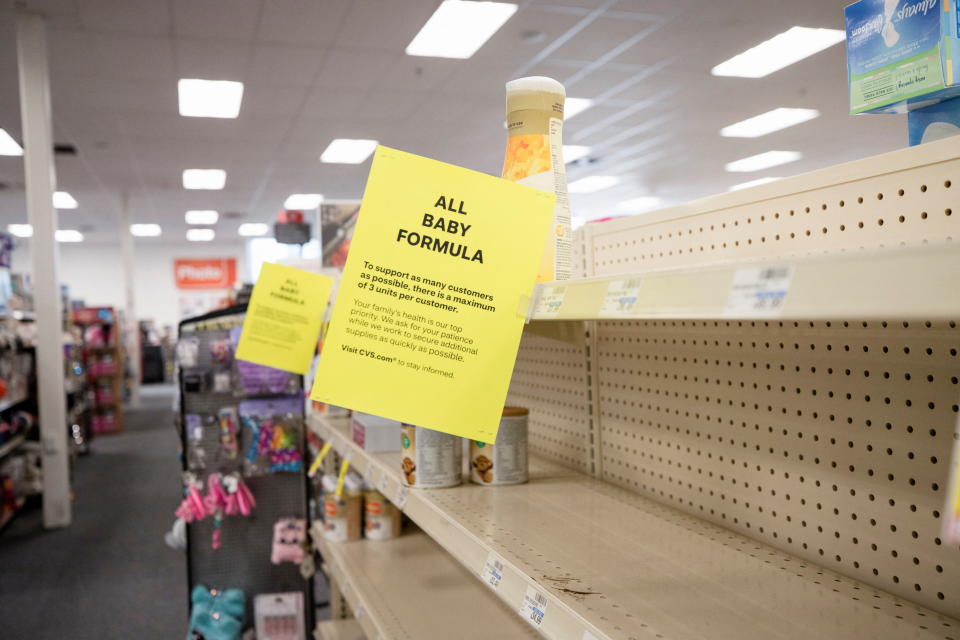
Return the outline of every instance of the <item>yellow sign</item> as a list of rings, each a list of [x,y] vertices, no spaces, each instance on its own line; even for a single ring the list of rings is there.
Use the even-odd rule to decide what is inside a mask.
[[[315,400],[485,442],[494,443],[525,319],[521,301],[530,297],[553,211],[554,196],[516,183],[384,147],[377,148],[311,396]]]
[[[291,267],[268,263],[264,263],[252,293],[235,358],[300,374],[308,372],[314,356],[322,319],[333,284],[330,278]]]

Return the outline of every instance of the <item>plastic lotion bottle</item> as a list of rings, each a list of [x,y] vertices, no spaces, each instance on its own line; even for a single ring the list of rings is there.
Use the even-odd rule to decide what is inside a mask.
[[[551,78],[536,76],[512,80],[506,84],[506,103],[508,138],[502,177],[556,195],[556,203],[550,232],[548,236],[537,278],[537,282],[570,279],[572,263],[570,233],[570,212],[562,150],[562,132],[565,89],[561,83]]]

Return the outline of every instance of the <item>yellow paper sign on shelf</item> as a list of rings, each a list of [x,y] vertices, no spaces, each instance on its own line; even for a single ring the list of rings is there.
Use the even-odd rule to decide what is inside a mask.
[[[327,305],[333,282],[329,277],[282,265],[264,263],[252,293],[235,358],[300,374],[309,370],[315,353],[322,317]]]
[[[476,440],[494,443],[525,319],[517,310],[520,299],[531,294],[553,210],[554,196],[510,181],[383,147],[377,149],[311,395],[312,399]]]

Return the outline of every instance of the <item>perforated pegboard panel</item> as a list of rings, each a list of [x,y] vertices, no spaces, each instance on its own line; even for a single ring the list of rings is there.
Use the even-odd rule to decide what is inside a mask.
[[[213,519],[209,518],[188,525],[190,589],[198,583],[210,587],[243,589],[246,599],[247,625],[253,625],[253,596],[262,593],[301,591],[307,604],[311,602],[311,590],[308,582],[301,577],[298,565],[288,562],[275,565],[270,561],[274,522],[283,517],[307,517],[305,474],[284,472],[243,478],[258,502],[251,516],[225,516],[222,520],[220,549],[212,550]],[[215,418],[219,409],[229,407],[236,408],[246,397],[235,391],[228,393],[192,393],[182,390],[183,413],[212,417],[209,423],[205,421],[202,440],[185,439],[188,460],[196,460],[189,450],[198,447],[205,451],[204,466],[193,470],[204,482],[212,472],[227,473],[241,469],[248,430],[240,428],[239,455],[232,459],[221,453],[219,430]],[[191,332],[199,341],[197,366],[183,371],[230,371],[231,364],[215,364],[211,358],[210,342],[229,338],[229,329],[206,329]],[[242,316],[219,319],[222,324],[242,324]],[[302,441],[305,428],[301,422],[300,435]]]
[[[585,227],[592,274],[597,276],[726,261],[838,252],[852,250],[960,241],[960,159],[950,145],[960,146],[956,141],[946,140],[929,149],[909,149],[794,178],[744,192],[715,197],[658,214]]]
[[[587,350],[582,343],[572,343],[540,336],[528,331],[524,333],[508,397],[508,404],[529,408],[529,451],[587,473],[592,473],[593,446]]]
[[[555,351],[569,348],[554,340],[525,337],[512,393],[541,394],[545,419],[580,432],[564,435],[570,442],[585,441],[593,428],[596,473],[604,479],[945,614],[960,617],[960,552],[938,538],[960,395],[960,332],[955,321],[922,322],[839,320],[818,321],[610,321],[585,323],[589,333],[585,409],[595,411],[592,418],[555,417],[562,399],[577,390],[553,382],[565,371]],[[960,145],[948,140],[835,167],[741,192],[725,194],[661,212],[584,227],[578,251],[586,277],[625,274],[657,269],[913,245],[953,243],[960,238]],[[537,426],[539,433],[551,433],[549,425]],[[945,637],[956,637],[955,629],[944,629]]]

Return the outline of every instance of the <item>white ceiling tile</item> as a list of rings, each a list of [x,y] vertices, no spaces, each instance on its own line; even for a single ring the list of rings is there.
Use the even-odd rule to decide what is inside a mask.
[[[366,92],[362,90],[318,87],[310,93],[301,117],[312,119],[342,119],[352,117],[363,102]]]
[[[87,29],[102,32],[118,32],[142,35],[160,35],[170,33],[171,19],[168,2],[157,0],[83,0],[75,4],[79,9],[81,26]],[[52,4],[71,5],[75,3],[60,2]]]
[[[246,77],[247,81],[273,86],[311,86],[323,64],[327,51],[323,49],[262,44],[256,46]]]
[[[99,34],[95,39],[99,75],[128,78],[147,79],[169,79],[175,76],[173,45],[171,39],[151,36],[137,36],[110,34]],[[79,55],[91,55],[89,50]]]
[[[227,80],[244,81],[249,59],[252,57],[252,45],[245,43],[241,44],[207,39],[181,38],[176,41],[175,48],[176,72],[178,77],[218,80]]]
[[[397,54],[390,52],[365,49],[343,48],[333,50],[325,57],[322,69],[316,83],[317,87],[334,88],[347,88],[367,90],[378,87],[381,80],[385,78],[397,59]]]
[[[390,51],[401,56],[406,47],[438,6],[437,0],[405,0],[400,8],[395,3],[382,0],[353,0],[351,7],[338,31],[336,43],[340,46],[355,47],[367,47]]]
[[[224,38],[234,40],[247,40],[253,37],[258,23],[262,2],[258,0],[173,0],[174,27],[176,35],[193,36],[208,39]]]
[[[260,40],[278,43],[312,46],[328,46],[333,44],[336,39],[340,26],[352,2],[351,0],[269,0],[264,5],[257,36]]]
[[[245,87],[241,116],[245,118],[249,116],[260,118],[287,118],[297,115],[303,107],[309,91],[306,87],[274,86],[248,83]]]
[[[76,82],[77,77],[88,77],[100,75],[104,72],[100,62],[100,40],[104,36],[84,31],[66,30],[50,30],[48,40],[48,52],[52,85],[54,93],[58,87],[67,82]],[[16,61],[15,48],[13,51],[9,60]],[[12,39],[9,44],[15,44]]]

